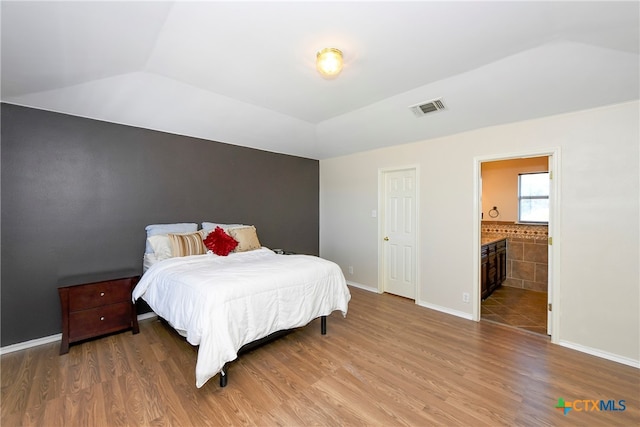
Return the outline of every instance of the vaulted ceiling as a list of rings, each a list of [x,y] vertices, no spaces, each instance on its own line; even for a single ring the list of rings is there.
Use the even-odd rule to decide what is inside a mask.
[[[318,159],[432,138],[489,126],[639,99],[640,8],[638,1],[566,2],[517,1],[381,2],[269,2],[220,1],[200,2],[1,1],[2,28],[1,99],[6,102],[288,154]],[[336,79],[324,79],[315,69],[315,52],[324,47],[336,47],[344,51],[345,67]],[[417,118],[407,107],[440,97],[447,109]]]

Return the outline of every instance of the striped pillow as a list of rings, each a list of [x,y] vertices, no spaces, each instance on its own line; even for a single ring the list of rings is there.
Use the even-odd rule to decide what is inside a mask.
[[[180,257],[194,255],[206,254],[206,249],[203,242],[203,234],[202,230],[194,233],[172,233],[168,234],[171,243],[172,251],[172,255],[175,257]]]

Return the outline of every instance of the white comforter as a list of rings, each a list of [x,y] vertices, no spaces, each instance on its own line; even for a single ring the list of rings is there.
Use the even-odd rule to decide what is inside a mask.
[[[143,276],[133,292],[133,300],[143,298],[156,313],[167,321],[193,345],[199,345],[196,367],[196,386],[200,388],[223,368],[224,364],[235,359],[238,351],[243,345],[280,330],[303,326],[316,318],[339,310],[346,316],[350,294],[341,270],[335,263],[317,257],[304,255],[277,255],[267,248],[232,254],[225,257],[210,254],[168,259],[152,266]]]

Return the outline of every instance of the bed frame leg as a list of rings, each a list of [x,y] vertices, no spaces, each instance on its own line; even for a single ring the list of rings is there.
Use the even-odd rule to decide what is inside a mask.
[[[225,369],[226,368],[226,364],[221,371],[220,374],[220,387],[226,387],[227,385],[228,378],[227,377],[227,373]]]
[[[327,330],[326,317],[327,316],[321,316],[321,333],[322,335],[326,335]]]

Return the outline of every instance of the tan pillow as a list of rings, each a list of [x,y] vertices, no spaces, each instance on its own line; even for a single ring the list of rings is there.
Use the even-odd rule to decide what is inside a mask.
[[[171,243],[172,251],[172,255],[175,257],[180,257],[194,255],[206,254],[206,249],[203,242],[203,234],[202,230],[194,233],[172,233],[168,234]]]
[[[243,227],[229,228],[226,232],[238,242],[238,246],[235,248],[234,252],[241,252],[253,250],[261,248],[261,244],[260,243],[257,236],[256,229],[254,226],[247,226]]]

